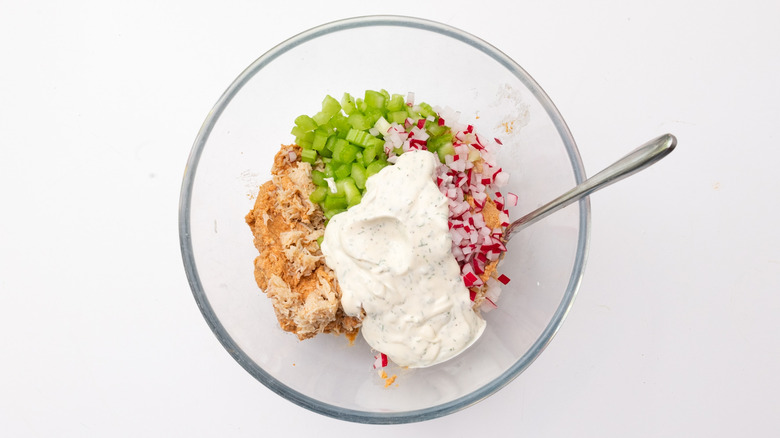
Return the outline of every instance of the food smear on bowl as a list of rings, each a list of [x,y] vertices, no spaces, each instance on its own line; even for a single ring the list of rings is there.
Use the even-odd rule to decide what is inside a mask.
[[[480,138],[472,125],[461,125],[457,111],[415,102],[412,92],[406,96],[368,89],[362,98],[354,98],[346,92],[340,102],[329,95],[322,101],[322,110],[312,116],[298,116],[291,132],[295,137],[295,145],[283,146],[276,156],[272,170],[272,180],[261,186],[254,208],[246,217],[260,255],[255,259],[255,275],[258,285],[271,299],[281,327],[305,340],[319,333],[344,333],[353,340],[359,329],[370,336],[379,324],[369,323],[367,304],[354,293],[344,291],[347,274],[334,272],[335,264],[323,255],[319,245],[333,246],[323,241],[333,223],[341,224],[340,214],[362,209],[363,198],[375,199],[368,189],[378,185],[370,182],[388,172],[393,175],[397,162],[419,162],[433,169],[414,178],[377,184],[390,194],[407,199],[417,199],[424,187],[437,189],[438,198],[420,211],[426,211],[435,204],[443,211],[446,205],[446,229],[435,236],[416,236],[420,243],[430,237],[440,245],[442,236],[449,245],[449,260],[456,263],[458,284],[448,290],[467,297],[468,312],[458,314],[471,322],[469,342],[459,341],[465,348],[480,335],[474,336],[475,321],[484,322],[479,314],[495,308],[502,287],[509,279],[497,272],[497,264],[506,248],[501,240],[504,228],[509,224],[508,208],[517,204],[517,194],[499,192],[509,176],[494,159],[501,140]],[[397,263],[408,262],[408,254],[380,269],[377,256],[409,245],[409,236],[402,237],[413,218],[383,218],[384,241],[359,251],[354,247],[348,250],[353,263],[367,271],[398,268]],[[384,360],[378,368],[387,366],[386,353],[397,363],[412,367],[440,363],[440,340],[418,363],[388,350],[392,343],[408,351],[415,342],[411,336],[400,335],[379,350]],[[382,300],[398,314],[410,297],[409,288],[391,288],[393,292]],[[437,329],[426,331],[428,340],[436,338],[438,329],[447,325],[444,318],[423,314],[417,319]],[[338,233],[343,236],[373,226],[364,221],[359,225]],[[379,278],[371,277],[360,281],[386,286]]]
[[[484,330],[485,322],[474,310],[457,261],[453,256],[448,224],[449,207],[447,198],[441,193],[434,180],[437,159],[431,152],[419,150],[403,153],[393,166],[388,166],[367,181],[362,201],[345,212],[333,216],[327,226],[321,247],[327,264],[335,273],[342,293],[341,302],[344,310],[349,316],[362,317],[362,335],[371,347],[386,354],[396,365],[413,368],[431,366],[452,358],[474,343]]]

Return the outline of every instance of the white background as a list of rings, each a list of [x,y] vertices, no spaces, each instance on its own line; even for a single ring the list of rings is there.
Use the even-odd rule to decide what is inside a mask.
[[[0,436],[435,436],[774,436],[778,427],[780,380],[780,233],[778,226],[780,91],[780,7],[775,1],[525,1],[429,3],[424,1],[262,2],[242,1],[26,2],[0,1]],[[593,196],[591,246],[585,277],[572,310],[552,344],[531,367],[499,393],[464,411],[437,420],[402,426],[371,426],[346,423],[314,414],[280,398],[246,373],[224,350],[202,319],[190,292],[182,266],[177,235],[177,205],[184,164],[201,123],[222,92],[247,65],[282,40],[325,21],[376,13],[412,15],[454,25],[497,46],[524,67],[545,89],[569,123],[589,175],[655,135],[670,131],[679,138],[678,149],[659,164]]]

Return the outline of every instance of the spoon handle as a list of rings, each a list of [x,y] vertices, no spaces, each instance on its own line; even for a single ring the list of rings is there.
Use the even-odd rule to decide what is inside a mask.
[[[525,227],[596,191],[648,167],[666,156],[675,148],[677,141],[673,135],[665,134],[644,144],[595,175],[589,178],[557,198],[516,220],[505,229],[504,236],[504,242],[508,241],[513,234]]]

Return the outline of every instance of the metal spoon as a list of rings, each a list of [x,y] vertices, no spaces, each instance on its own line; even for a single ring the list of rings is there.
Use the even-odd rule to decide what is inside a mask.
[[[644,144],[595,175],[591,177],[565,193],[544,205],[516,220],[505,229],[502,240],[506,243],[513,234],[582,198],[596,191],[648,167],[666,156],[676,147],[677,141],[673,135],[665,134]]]

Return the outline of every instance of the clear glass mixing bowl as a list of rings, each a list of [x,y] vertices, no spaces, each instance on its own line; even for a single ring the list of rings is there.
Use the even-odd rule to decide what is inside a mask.
[[[322,335],[302,342],[279,328],[270,302],[258,288],[253,278],[253,260],[257,254],[244,215],[250,210],[259,185],[270,178],[271,161],[280,144],[293,142],[290,130],[297,115],[316,113],[326,93],[339,98],[345,91],[360,96],[364,90],[385,88],[392,93],[414,92],[417,100],[461,111],[461,121],[473,124],[480,135],[501,138],[503,145],[497,161],[512,175],[507,190],[519,194],[519,205],[512,209],[513,219],[564,192],[586,177],[577,148],[561,115],[539,85],[512,59],[482,40],[444,24],[409,17],[375,16],[348,19],[325,24],[290,38],[258,58],[228,88],[205,119],[188,160],[181,191],[179,225],[183,262],[195,300],[212,331],[236,361],[265,386],[292,402],[316,412],[348,421],[371,423],[402,423],[431,419],[462,409],[496,392],[526,369],[550,342],[568,312],[582,278],[589,236],[589,201],[585,198],[513,237],[500,268],[512,281],[503,289],[498,309],[486,314],[487,330],[476,344],[452,360],[426,369],[389,369],[399,377],[388,388],[372,367],[373,353],[360,337],[351,347],[343,336]]]

